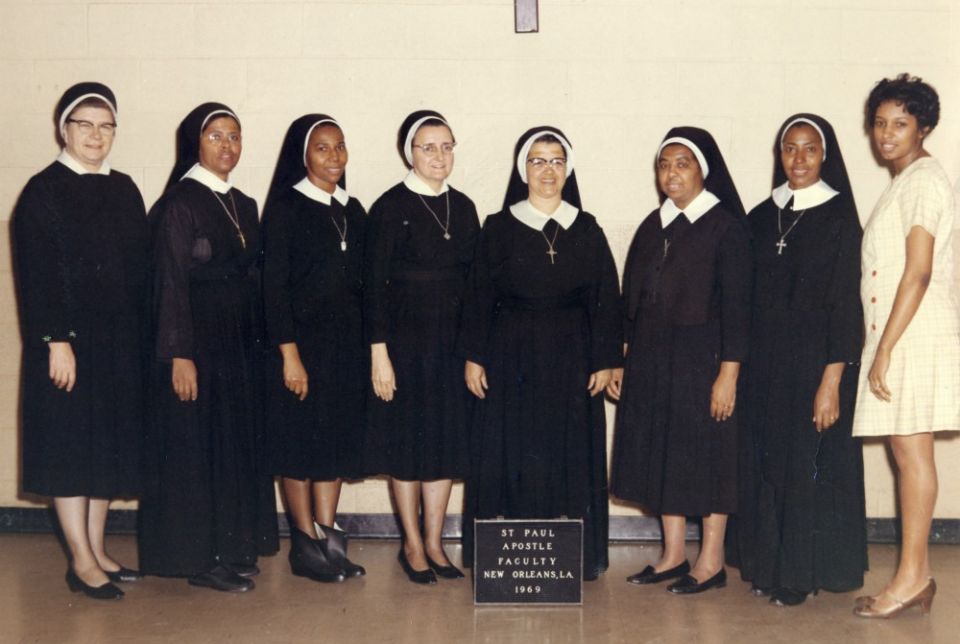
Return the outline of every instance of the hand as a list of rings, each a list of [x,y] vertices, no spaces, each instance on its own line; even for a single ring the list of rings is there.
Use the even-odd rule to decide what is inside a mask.
[[[485,392],[488,388],[488,384],[484,367],[474,362],[467,360],[465,364],[465,381],[467,387],[473,395],[480,399],[485,399]]]
[[[299,356],[297,345],[294,343],[287,343],[279,347],[283,356],[283,373],[284,383],[288,390],[298,396],[301,401],[306,399],[308,392],[308,375]]]
[[[867,380],[871,391],[875,397],[882,401],[891,402],[892,396],[885,379],[889,367],[890,359],[889,351],[882,348],[878,347],[873,363],[868,374]]]
[[[834,363],[825,368],[824,375],[816,393],[813,405],[813,422],[818,432],[822,432],[828,429],[836,422],[840,415],[839,406],[839,386],[844,366],[843,363]]]
[[[388,403],[392,401],[397,388],[394,370],[385,343],[371,344],[371,379],[375,395]]]
[[[611,369],[611,377],[609,383],[606,387],[606,393],[613,401],[620,401],[622,383],[624,372],[624,368]]]
[[[613,374],[613,369],[602,369],[591,374],[587,386],[591,397],[595,396],[604,390],[610,382]]]
[[[193,359],[173,358],[172,363],[172,384],[174,392],[181,402],[196,401],[198,395],[197,372]]]
[[[76,380],[76,361],[72,346],[69,342],[49,342],[49,378],[58,389],[63,389],[69,393],[74,387]]]
[[[733,362],[722,362],[719,374],[712,387],[710,403],[710,416],[718,422],[726,421],[731,417],[735,409],[737,381],[739,370],[739,363]]]

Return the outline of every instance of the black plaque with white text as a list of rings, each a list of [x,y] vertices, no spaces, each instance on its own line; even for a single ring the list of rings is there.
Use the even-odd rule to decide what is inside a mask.
[[[474,594],[475,604],[582,604],[582,543],[583,525],[581,520],[498,520],[475,520]]]

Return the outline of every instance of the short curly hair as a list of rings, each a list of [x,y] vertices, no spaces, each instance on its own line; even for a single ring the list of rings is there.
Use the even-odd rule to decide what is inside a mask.
[[[892,101],[899,105],[903,105],[906,111],[917,119],[919,128],[933,130],[939,122],[940,108],[940,103],[938,94],[932,86],[921,79],[905,72],[892,79],[881,79],[870,92],[866,105],[866,126],[868,130],[872,129],[877,110],[882,103]]]

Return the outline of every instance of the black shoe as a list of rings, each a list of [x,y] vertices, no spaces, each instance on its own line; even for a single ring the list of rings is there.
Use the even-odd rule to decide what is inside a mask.
[[[104,571],[112,583],[125,583],[139,581],[144,577],[139,571],[122,567],[116,571]]]
[[[765,587],[762,587],[752,583],[750,590],[751,594],[757,597],[769,597],[774,589]]]
[[[345,574],[342,568],[331,561],[324,544],[319,540],[313,538],[291,525],[291,546],[289,557],[291,569],[294,575],[308,578],[323,583],[335,583],[344,581]]]
[[[98,587],[94,587],[87,584],[70,568],[66,574],[66,582],[71,592],[81,592],[90,598],[102,600],[120,600],[124,595],[123,591],[110,582],[108,582]]]
[[[255,586],[254,580],[242,577],[223,565],[219,565],[209,571],[188,577],[188,583],[194,586],[205,587],[220,591],[237,593],[252,590]]]
[[[800,591],[787,588],[777,588],[771,593],[770,600],[771,603],[781,607],[796,606],[805,602],[808,594],[806,591]]]
[[[634,584],[644,585],[657,583],[686,575],[690,570],[690,564],[686,559],[683,563],[670,569],[657,573],[653,566],[648,565],[640,572],[627,577],[627,581]]]
[[[419,584],[430,585],[437,583],[437,579],[433,570],[429,569],[418,571],[413,569],[407,558],[402,546],[398,554],[398,561],[411,582]]]
[[[241,564],[230,563],[224,565],[238,575],[245,578],[249,578],[254,577],[260,574],[260,570],[256,564]]]
[[[719,572],[710,578],[703,582],[698,582],[697,579],[688,574],[684,575],[680,580],[667,587],[668,591],[675,594],[691,594],[700,593],[713,588],[722,588],[726,586],[726,571],[722,568]]]
[[[463,572],[451,563],[451,564],[445,566],[439,564],[433,560],[430,556],[425,554],[428,565],[439,577],[447,579],[458,579],[466,577]]]
[[[319,526],[326,537],[320,544],[324,547],[328,558],[332,564],[342,569],[345,577],[351,577],[362,576],[367,574],[364,567],[351,561],[347,557],[347,550],[348,544],[347,533],[332,527],[324,526]]]

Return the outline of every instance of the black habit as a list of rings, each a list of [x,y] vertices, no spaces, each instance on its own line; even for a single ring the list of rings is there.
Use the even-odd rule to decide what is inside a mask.
[[[345,207],[332,197],[329,206],[308,197],[291,187],[270,203],[264,215],[264,250],[263,287],[270,356],[268,363],[268,449],[270,472],[292,478],[322,480],[362,476],[363,412],[369,374],[369,349],[363,342],[361,279],[366,214],[359,202],[351,197]],[[302,401],[283,384],[283,361],[277,346],[295,342],[308,377],[308,396]],[[341,250],[341,231],[346,233],[347,250]]]
[[[507,209],[486,219],[466,292],[459,348],[463,357],[484,367],[489,387],[483,400],[475,400],[471,428],[471,473],[467,482],[464,518],[464,560],[468,565],[473,559],[473,520],[491,518],[578,518],[584,521],[584,576],[590,579],[607,568],[608,501],[604,396],[590,396],[587,386],[591,373],[622,365],[621,307],[615,264],[604,233],[593,216],[581,210],[567,230],[548,219],[545,231],[552,240],[556,229],[554,263],[542,231],[526,226]]]
[[[400,183],[383,194],[372,206],[368,220],[364,286],[364,317],[368,344],[386,343],[398,386],[392,401],[386,402],[369,393],[367,438],[365,452],[368,473],[386,474],[401,480],[431,480],[461,478],[467,473],[467,410],[469,393],[464,384],[464,362],[454,351],[465,278],[473,256],[480,225],[474,203],[461,192],[449,187],[449,240],[429,208],[446,224],[447,195],[423,196]]]
[[[142,198],[131,178],[112,169],[108,175],[78,174],[60,162],[55,162],[29,180],[20,197],[13,216],[14,249],[23,338],[23,400],[22,479],[24,492],[62,497],[85,496],[104,498],[138,494],[140,487],[140,445],[143,429],[143,390],[144,322],[149,263],[149,231]],[[69,342],[76,358],[77,378],[73,391],[59,390],[49,378],[49,342]]]

